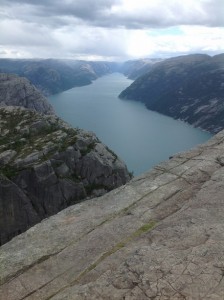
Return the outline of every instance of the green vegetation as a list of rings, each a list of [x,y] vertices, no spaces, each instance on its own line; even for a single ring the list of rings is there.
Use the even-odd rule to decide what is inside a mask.
[[[14,177],[18,174],[18,170],[16,168],[9,165],[7,165],[5,166],[0,168],[0,174],[1,174],[8,178],[8,179],[12,179]]]
[[[131,179],[134,177],[134,172],[132,171],[130,171],[128,172]]]
[[[144,233],[148,232],[149,231],[153,228],[155,227],[156,223],[155,221],[150,221],[152,222],[147,223],[142,226],[132,234],[132,237],[137,237]]]
[[[85,189],[87,193],[87,195],[90,195],[93,190],[101,189],[105,189],[105,190],[109,191],[108,187],[105,186],[101,184],[102,185],[98,184],[96,184],[92,183],[94,184],[90,184],[86,186],[85,185]]]
[[[0,146],[3,145],[7,144],[8,142],[8,137],[0,137]]]
[[[58,118],[53,117],[49,117],[40,118],[39,115],[32,111],[18,109],[13,112],[13,118],[11,112],[9,112],[5,109],[0,109],[0,124],[3,135],[0,138],[1,151],[10,150],[15,150],[17,153],[17,158],[23,158],[37,150],[38,152],[43,150],[46,152],[49,143],[49,152],[42,156],[42,160],[48,158],[50,153],[51,154],[56,151],[61,152],[65,151],[70,145],[74,145],[77,140],[77,130],[71,128],[67,128],[63,126]]]
[[[87,155],[89,153],[95,148],[96,144],[97,143],[93,142],[91,143],[84,149],[83,149],[80,151],[82,155],[83,156]]]
[[[114,159],[113,162],[114,162],[118,159],[118,155],[117,157],[116,153],[114,153],[111,149],[106,146],[107,151],[111,153],[112,155],[113,157],[114,155]]]
[[[122,241],[116,244],[116,245],[106,252],[97,260],[93,263],[86,269],[81,273],[79,275],[75,280],[73,283],[77,282],[84,276],[91,271],[97,267],[99,263],[100,263],[108,257],[123,248],[130,242],[134,239],[151,230],[156,226],[156,222],[154,221],[150,221],[150,222],[145,224],[135,231],[130,235]]]
[[[65,151],[68,147],[75,144],[77,140],[77,137],[75,136],[70,137],[72,138],[67,138],[66,141],[62,142],[64,143],[60,143],[56,146],[58,146],[58,151],[61,152]]]

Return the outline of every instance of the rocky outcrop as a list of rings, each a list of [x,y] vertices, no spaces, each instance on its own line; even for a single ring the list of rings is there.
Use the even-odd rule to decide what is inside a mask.
[[[20,77],[16,75],[12,75],[0,73],[0,106],[19,106],[27,108],[33,110],[35,110],[40,113],[47,114],[53,114],[54,112],[53,107],[49,104],[47,100],[29,81],[25,78]]]
[[[88,61],[68,60],[46,59],[33,60],[23,59],[0,59],[0,72],[10,73],[14,73],[19,75],[25,77],[33,83],[43,94],[48,95],[54,94],[70,89],[74,87],[86,85],[91,84],[93,80],[94,80],[101,76],[114,72],[117,68],[117,63],[109,62],[94,62]]]
[[[98,140],[95,134],[78,129],[73,129],[55,115],[40,115],[34,111],[9,106],[0,109],[0,225],[0,244],[5,243],[13,237],[45,218],[56,213],[66,207],[88,198],[99,196],[127,182],[130,176],[123,162],[109,149]]]
[[[224,120],[223,116],[224,112],[223,104],[224,98],[224,54],[217,55],[213,57],[197,54],[199,55],[189,55],[168,59],[154,65],[148,73],[139,78],[129,87],[120,94],[120,97],[124,99],[132,99],[143,102],[151,110],[159,112],[177,119],[183,120],[193,125],[214,133],[216,133],[224,128]]]
[[[127,184],[97,199],[92,199],[70,207],[42,222],[14,239],[0,248],[0,300],[42,299],[62,300],[103,299],[142,299],[176,299],[199,300],[224,299],[224,283],[223,279],[224,261],[223,251],[224,247],[224,156],[224,130],[205,144],[185,153],[178,154],[156,167],[151,171],[135,178]]]

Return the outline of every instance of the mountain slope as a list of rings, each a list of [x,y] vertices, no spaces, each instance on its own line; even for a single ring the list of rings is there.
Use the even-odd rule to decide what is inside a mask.
[[[224,54],[218,55],[213,57],[197,54],[199,55],[192,55],[184,56],[168,59],[153,66],[150,72],[137,79],[134,83],[120,94],[120,97],[124,99],[132,99],[143,102],[150,109],[170,116],[174,118],[183,120],[197,127],[200,127],[214,133],[220,131],[224,126]]]
[[[30,109],[35,110],[40,113],[47,114],[53,114],[54,112],[53,107],[48,102],[46,98],[26,79],[15,75],[11,75],[2,73],[0,73],[0,106],[21,106]]]
[[[54,94],[77,86],[81,86],[89,84],[94,80],[101,76],[112,72],[117,69],[117,64],[108,62],[99,62],[68,60],[47,59],[43,60],[2,59],[0,60],[0,72],[10,73],[14,73],[21,76],[25,77],[31,81],[36,87],[46,95]]]

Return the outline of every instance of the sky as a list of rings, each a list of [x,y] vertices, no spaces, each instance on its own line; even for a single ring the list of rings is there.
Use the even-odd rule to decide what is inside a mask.
[[[224,53],[224,0],[90,0],[1,0],[0,9],[0,58],[53,58],[119,61],[146,57],[151,58],[164,58],[193,53],[206,53],[212,55]]]

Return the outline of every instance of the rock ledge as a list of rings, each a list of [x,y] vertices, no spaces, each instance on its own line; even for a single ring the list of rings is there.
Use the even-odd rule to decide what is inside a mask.
[[[190,151],[176,155],[170,160],[159,165],[149,172],[135,178],[129,183],[97,199],[92,199],[68,208],[42,222],[4,245],[0,249],[0,300],[36,299],[40,300],[85,299],[195,299],[224,299],[224,283],[223,279],[224,269],[224,179],[224,130],[208,142]]]

